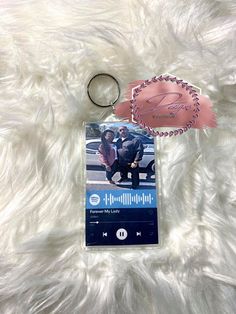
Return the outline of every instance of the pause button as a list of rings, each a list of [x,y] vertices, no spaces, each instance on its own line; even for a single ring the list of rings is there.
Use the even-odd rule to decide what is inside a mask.
[[[122,228],[120,229],[118,229],[116,233],[116,237],[120,240],[122,240],[126,239],[128,234],[126,230]]]

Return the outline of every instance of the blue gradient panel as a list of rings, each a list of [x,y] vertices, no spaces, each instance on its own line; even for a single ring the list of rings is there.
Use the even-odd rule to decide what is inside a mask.
[[[158,231],[158,221],[157,202],[158,204],[157,194],[155,189],[121,190],[100,190],[95,189],[86,191],[86,246],[108,246],[139,245],[159,244]]]

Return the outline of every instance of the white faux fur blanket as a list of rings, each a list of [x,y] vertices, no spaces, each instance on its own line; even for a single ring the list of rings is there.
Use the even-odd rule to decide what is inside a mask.
[[[234,0],[70,0],[0,0],[0,180],[1,184],[0,213],[0,313],[13,314],[57,313],[70,314],[126,314],[130,313],[185,314],[236,314],[236,207],[236,136],[236,64],[235,60],[236,4]],[[98,121],[104,119],[111,111],[97,108],[87,99],[86,88],[89,78],[98,72],[107,72],[116,76],[122,83],[122,93],[129,81],[144,79],[167,72],[179,77],[201,88],[203,94],[208,95],[213,102],[218,124],[216,129],[190,130],[182,136],[160,139],[161,149],[158,153],[161,159],[163,220],[161,226],[162,247],[158,249],[140,250],[87,251],[82,248],[84,227],[84,179],[82,139],[82,121]]]

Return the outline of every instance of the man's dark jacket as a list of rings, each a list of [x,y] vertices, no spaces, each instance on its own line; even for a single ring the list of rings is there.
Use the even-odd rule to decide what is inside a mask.
[[[141,140],[129,134],[128,137],[123,140],[120,137],[117,141],[116,144],[118,152],[118,158],[119,164],[125,166],[135,161],[139,161],[142,159],[143,155],[143,145]]]

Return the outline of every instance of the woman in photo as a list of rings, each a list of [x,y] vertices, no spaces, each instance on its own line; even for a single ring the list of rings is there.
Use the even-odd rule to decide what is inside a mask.
[[[106,177],[110,184],[115,184],[115,183],[112,179],[113,175],[117,172],[118,168],[117,151],[116,145],[113,142],[115,135],[113,131],[108,129],[102,133],[101,138],[101,143],[98,149],[99,153],[99,159],[102,164],[105,168],[106,172]]]

